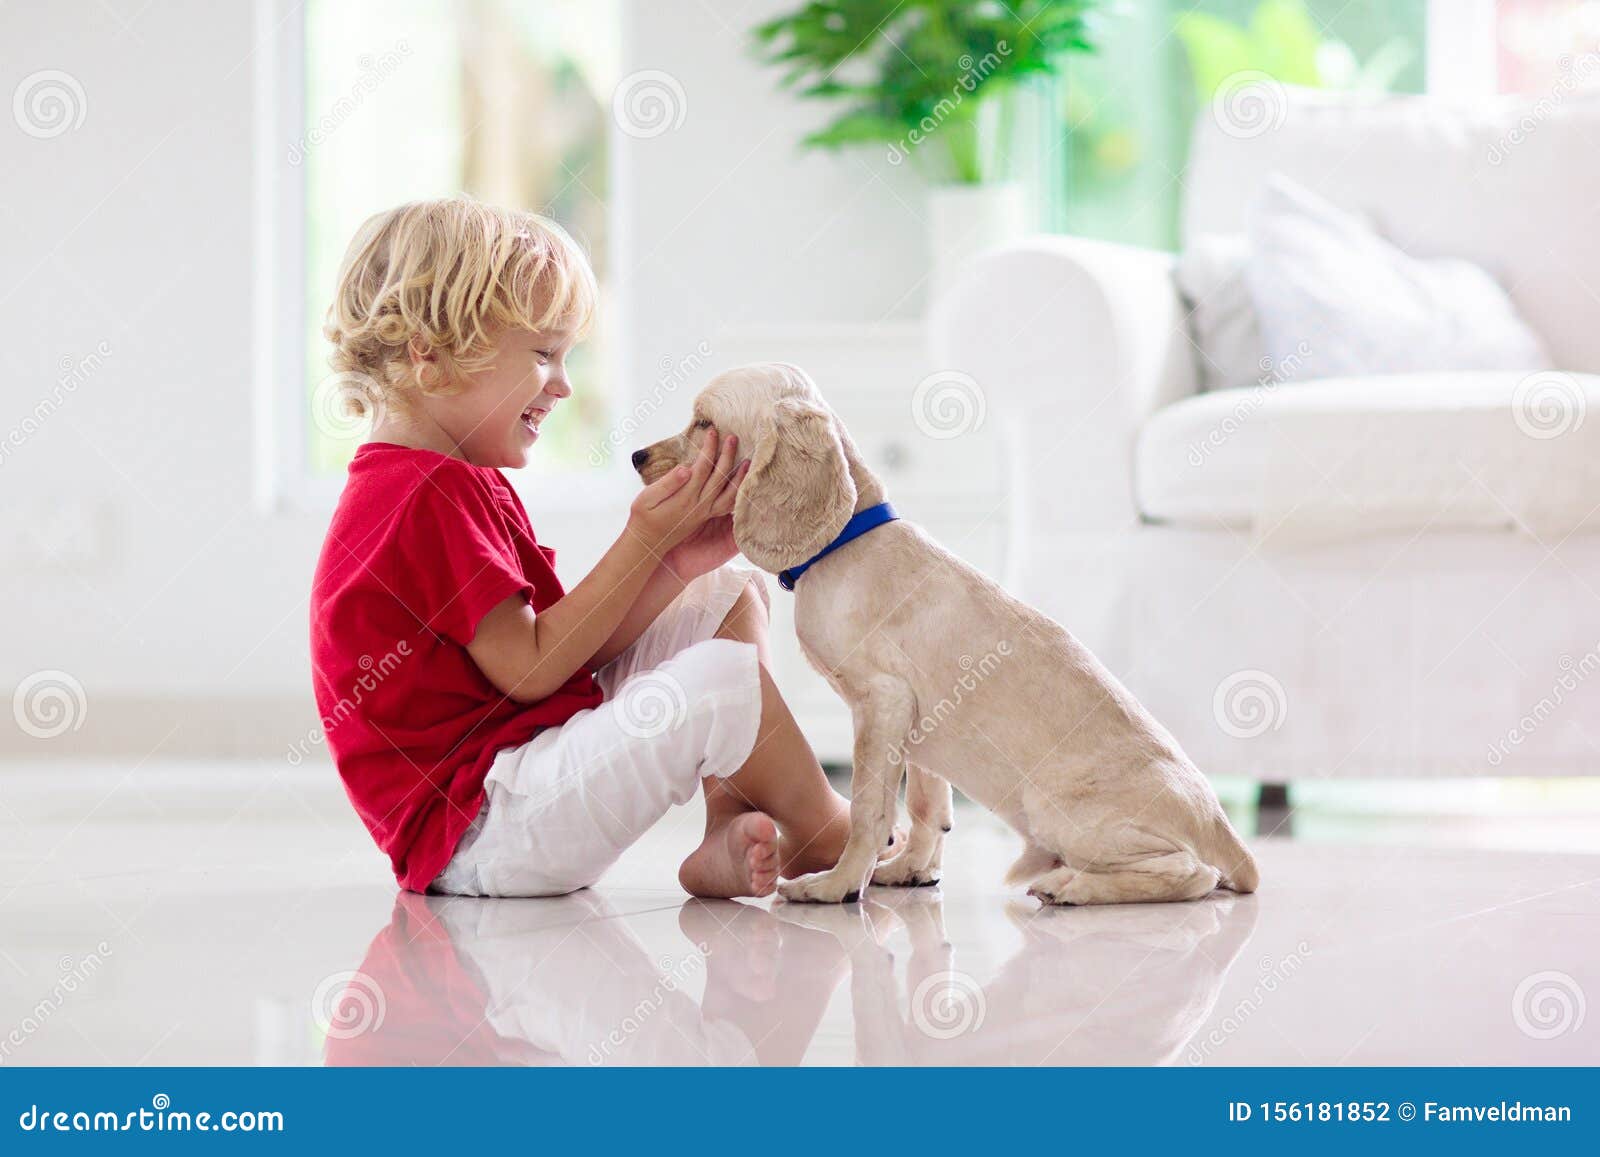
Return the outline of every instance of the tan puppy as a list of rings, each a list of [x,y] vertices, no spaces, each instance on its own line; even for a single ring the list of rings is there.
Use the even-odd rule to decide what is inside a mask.
[[[1027,846],[1006,877],[1048,904],[1095,904],[1196,899],[1221,886],[1243,893],[1257,888],[1257,867],[1228,821],[1211,786],[1167,733],[1096,658],[1063,629],[900,519],[874,528],[816,562],[796,582],[796,629],[804,655],[851,707],[854,723],[851,835],[837,867],[780,884],[786,899],[833,902],[855,899],[866,884],[919,885],[937,882],[945,833],[951,828],[951,783],[1020,832]],[[773,363],[742,367],[717,376],[696,399],[689,429],[634,454],[634,464],[647,483],[692,457],[707,426],[736,435],[753,462],[736,500],[735,541],[749,561],[772,573],[804,563],[831,544],[854,513],[885,501],[885,493],[807,375],[795,366]],[[880,865],[876,857],[891,833],[901,775],[906,773],[911,832],[901,853]]]

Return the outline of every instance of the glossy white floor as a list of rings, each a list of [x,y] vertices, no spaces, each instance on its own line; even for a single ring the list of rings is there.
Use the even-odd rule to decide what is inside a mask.
[[[700,821],[693,807],[668,818],[592,892],[548,901],[448,901],[398,894],[326,769],[232,766],[0,769],[0,1064],[636,1063],[1189,1064],[1600,1063],[1600,1010],[1586,1017],[1586,994],[1600,996],[1600,864],[1592,817],[1460,824],[1354,821],[1341,833],[1258,840],[1262,892],[1186,905],[1045,911],[998,882],[1015,840],[975,809],[960,809],[941,888],[871,892],[865,903],[835,908],[690,902],[675,888],[674,868]]]

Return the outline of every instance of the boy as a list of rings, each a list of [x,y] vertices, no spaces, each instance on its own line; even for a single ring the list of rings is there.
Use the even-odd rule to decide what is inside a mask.
[[[350,245],[326,326],[334,368],[362,386],[351,401],[372,419],[370,439],[357,450],[319,561],[311,601],[313,680],[328,742],[348,794],[405,889],[463,895],[560,895],[592,884],[672,803],[685,803],[705,781],[706,837],[679,867],[679,883],[697,897],[768,896],[778,879],[832,866],[848,836],[848,803],[832,790],[768,674],[765,580],[734,567],[731,510],[744,469],[735,442],[709,429],[698,459],[645,488],[632,503],[624,529],[587,577],[566,592],[502,469],[525,466],[552,411],[572,392],[564,361],[587,330],[596,304],[596,282],[583,254],[559,226],[538,216],[455,198],[404,205],[368,220]]]

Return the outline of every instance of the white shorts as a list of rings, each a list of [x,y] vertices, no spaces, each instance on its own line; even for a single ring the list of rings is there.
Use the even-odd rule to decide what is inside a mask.
[[[466,896],[554,896],[590,886],[672,806],[692,799],[703,776],[729,776],[745,762],[754,746],[760,720],[760,666],[755,645],[713,637],[751,579],[765,601],[767,592],[761,572],[727,565],[692,582],[623,653],[595,673],[606,701],[540,733],[524,745],[499,751],[487,775],[485,803],[429,891]]]

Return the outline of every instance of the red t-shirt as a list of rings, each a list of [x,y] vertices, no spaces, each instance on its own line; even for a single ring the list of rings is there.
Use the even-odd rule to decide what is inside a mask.
[[[349,797],[405,888],[422,892],[447,863],[484,800],[483,785],[494,754],[603,701],[591,671],[581,668],[554,695],[531,705],[520,704],[503,695],[482,673],[466,650],[483,616],[502,601],[520,593],[540,613],[565,594],[553,568],[555,553],[537,543],[522,503],[501,472],[430,451],[372,442],[358,448],[319,559],[311,599],[311,646],[314,685],[322,728]]]

